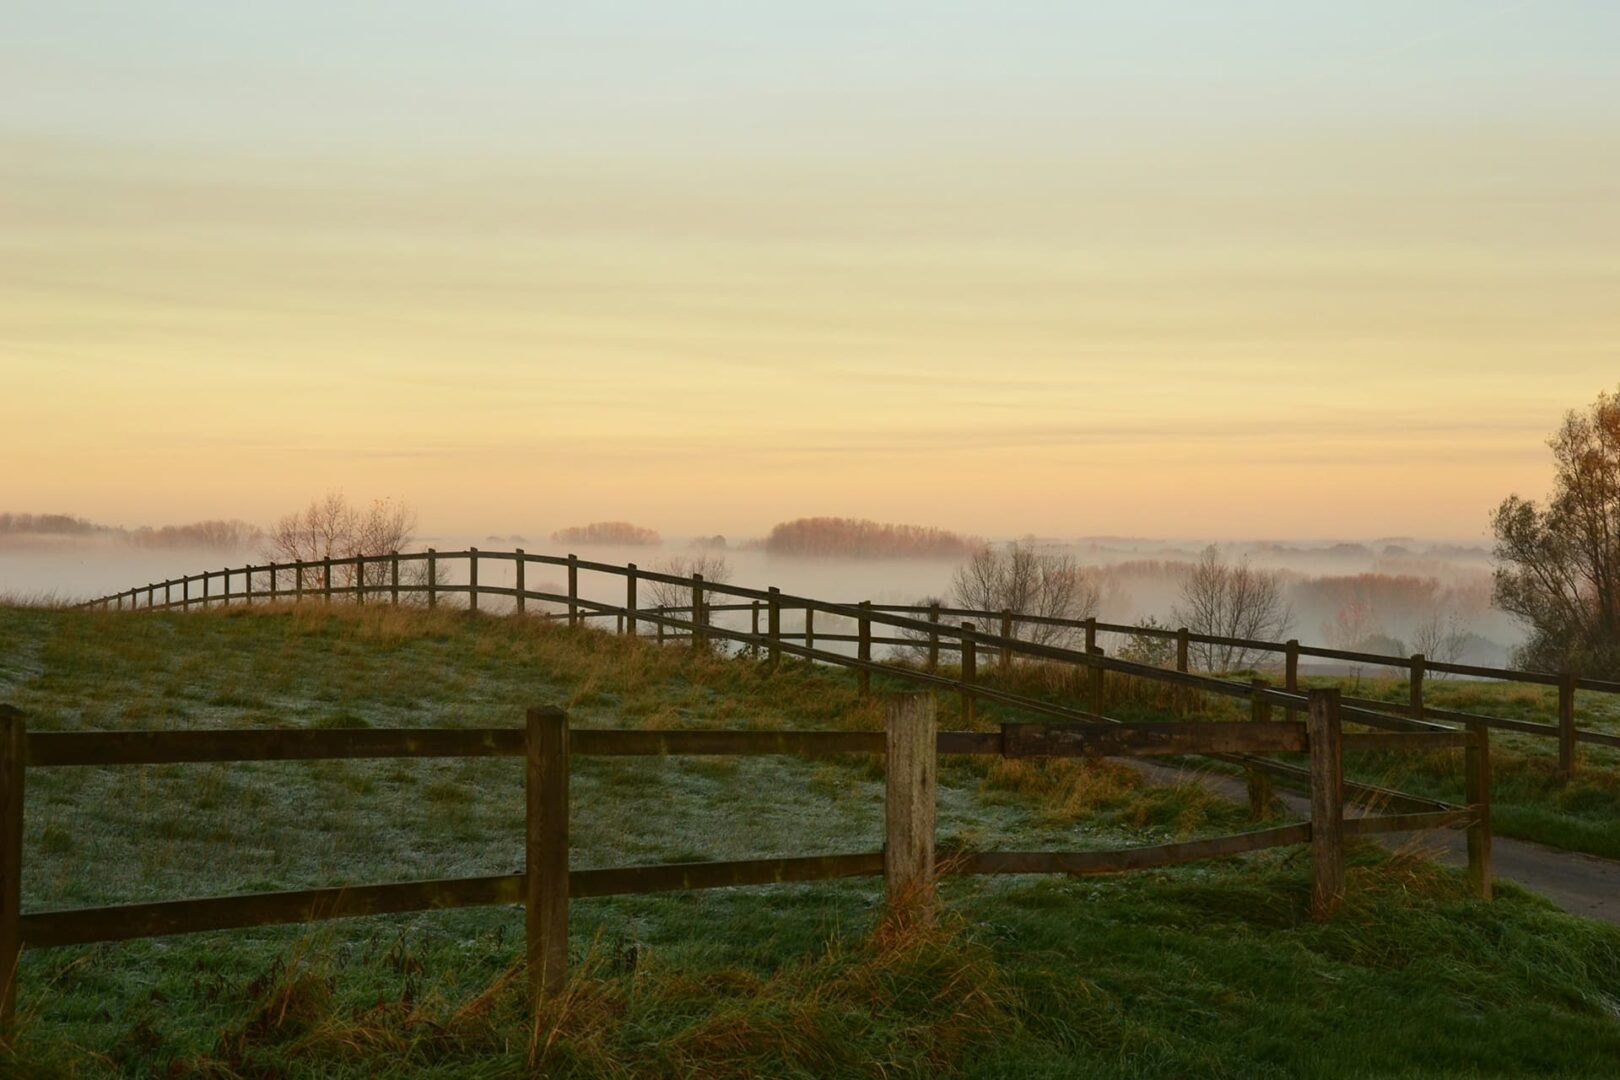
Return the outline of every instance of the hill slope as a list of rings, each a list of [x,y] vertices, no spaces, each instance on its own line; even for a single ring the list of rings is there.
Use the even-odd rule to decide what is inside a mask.
[[[500,907],[26,953],[21,973],[23,1034],[8,1069],[28,1075],[309,1076],[745,1076],[1362,1076],[1599,1075],[1620,1055],[1620,931],[1567,917],[1510,887],[1490,906],[1468,899],[1459,878],[1418,858],[1358,848],[1344,915],[1326,926],[1305,919],[1308,877],[1295,851],[1105,879],[947,880],[948,918],[936,932],[883,923],[879,883],[865,881],[576,902],[572,944],[581,970],[570,993],[531,1028],[511,974],[522,937],[522,912]],[[151,617],[0,608],[0,698],[24,709],[34,730],[268,726],[518,725],[527,704],[565,704],[578,726],[880,727],[882,707],[841,674],[790,663],[782,671],[522,620],[313,606]],[[24,890],[27,909],[511,870],[520,865],[522,786],[515,761],[491,759],[43,770],[29,774]],[[867,760],[581,759],[574,777],[574,866],[871,849],[881,844],[881,765]],[[1191,784],[1155,789],[1116,764],[947,763],[940,790],[942,841],[978,847],[1112,847],[1235,830],[1242,814]]]

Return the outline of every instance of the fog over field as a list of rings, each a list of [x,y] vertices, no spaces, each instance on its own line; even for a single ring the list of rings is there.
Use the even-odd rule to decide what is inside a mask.
[[[1223,554],[1281,574],[1293,613],[1292,634],[1304,642],[1377,652],[1406,651],[1419,622],[1439,616],[1467,633],[1460,660],[1483,664],[1504,664],[1523,634],[1515,620],[1490,606],[1491,566],[1489,551],[1479,544],[1392,539],[1359,541],[1222,541]],[[265,562],[260,547],[142,546],[117,533],[105,536],[0,536],[0,595],[72,601],[201,571]],[[907,604],[933,597],[948,599],[960,558],[787,556],[745,541],[721,549],[732,583],[831,600]],[[1070,553],[1095,577],[1100,588],[1100,620],[1130,624],[1151,617],[1171,626],[1183,574],[1210,541],[1098,537],[1035,539],[1042,548]],[[417,538],[415,548],[505,550],[520,546],[533,554],[576,554],[585,559],[657,570],[670,559],[699,553],[692,538],[672,537],[655,546],[559,545],[538,537],[447,534]],[[622,579],[582,573],[580,589],[585,597],[612,602],[622,601]],[[530,568],[528,587],[538,591],[565,591],[562,569]],[[482,564],[481,583],[495,586],[511,584],[510,563]],[[449,567],[452,581],[461,581],[465,570],[459,563]]]

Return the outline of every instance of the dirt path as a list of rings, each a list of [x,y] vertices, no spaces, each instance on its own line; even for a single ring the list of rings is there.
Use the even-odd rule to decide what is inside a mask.
[[[1567,912],[1620,925],[1620,862],[1580,853],[1570,852],[1531,842],[1495,836],[1492,847],[1494,875],[1534,891]],[[1247,790],[1243,778],[1165,766],[1138,759],[1123,759],[1157,783],[1170,783],[1182,778],[1195,778],[1206,787],[1236,801],[1247,803]],[[1438,861],[1454,865],[1467,865],[1465,833],[1459,830],[1436,830],[1421,834],[1401,833],[1388,834],[1388,842],[1401,845],[1416,836]],[[1303,795],[1279,789],[1278,797],[1296,814],[1309,817],[1309,802]]]

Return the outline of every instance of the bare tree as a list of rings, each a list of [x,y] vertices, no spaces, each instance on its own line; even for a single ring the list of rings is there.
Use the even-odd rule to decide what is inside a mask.
[[[691,554],[670,556],[652,565],[650,569],[660,574],[689,579],[695,574],[701,574],[707,584],[725,584],[731,580],[731,569],[724,555],[718,552],[696,552]],[[691,585],[659,581],[648,581],[648,597],[654,606],[673,608],[689,607],[691,602]]]
[[[1570,411],[1549,443],[1556,466],[1554,491],[1544,508],[1512,494],[1494,512],[1492,522],[1499,565],[1495,573],[1494,602],[1531,626],[1531,638],[1519,651],[1520,664],[1545,669],[1573,667],[1594,675],[1620,673],[1620,398],[1602,393],[1586,412]]]
[[[328,559],[350,559],[357,555],[376,557],[405,549],[412,541],[417,515],[409,506],[389,499],[375,500],[364,508],[352,506],[343,494],[334,492],[311,501],[303,510],[284,515],[266,537],[261,554],[271,562],[310,562]],[[354,566],[334,567],[333,586],[353,586],[355,579]],[[382,585],[387,568],[380,564],[366,572],[367,584]],[[298,572],[306,586],[320,587],[326,583],[318,579],[318,570]],[[413,567],[425,581],[425,567]]]
[[[1460,661],[1465,650],[1470,633],[1467,623],[1454,611],[1447,611],[1437,606],[1431,609],[1426,617],[1415,626],[1412,632],[1412,649],[1429,660],[1444,663],[1456,663]],[[1434,672],[1433,678],[1446,678],[1448,673]]]
[[[1280,574],[1255,569],[1244,559],[1234,564],[1225,561],[1216,545],[1208,546],[1184,578],[1180,601],[1173,610],[1174,619],[1195,633],[1221,637],[1274,642],[1284,636],[1293,623],[1292,609],[1285,599]],[[1265,652],[1238,645],[1194,642],[1188,647],[1194,663],[1203,670],[1222,674],[1251,667]]]
[[[1092,576],[1068,553],[1041,550],[1027,542],[1014,542],[999,548],[985,545],[955,571],[951,592],[956,606],[989,612],[1079,621],[1095,616],[1100,600],[1100,588]],[[1041,644],[1064,646],[1072,644],[1080,632],[1077,627],[1039,623],[1022,623],[1013,621],[1013,637]],[[999,631],[999,625],[981,628]]]

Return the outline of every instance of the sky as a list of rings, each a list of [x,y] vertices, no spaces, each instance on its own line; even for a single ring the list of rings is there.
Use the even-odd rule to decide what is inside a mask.
[[[758,535],[785,518],[831,513],[951,527],[986,535],[1483,538],[1489,510],[1509,492],[1540,496],[1551,483],[1546,438],[1564,413],[1620,382],[1620,3],[1422,0],[1073,3],[392,3],[8,2],[0,51],[0,509],[73,513],[128,526],[228,516],[264,523],[327,490],[411,502],[428,533],[532,532],[622,517],[675,534]]]

